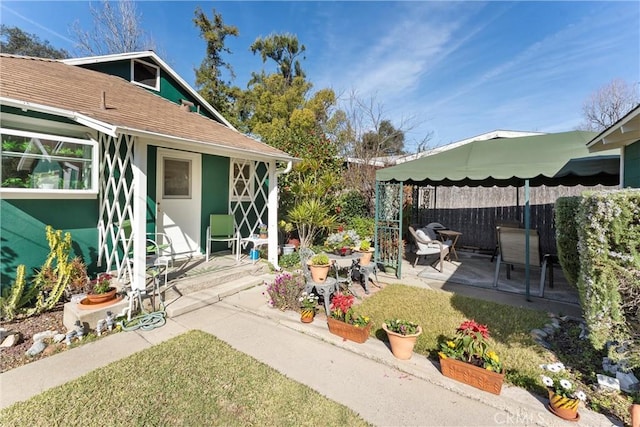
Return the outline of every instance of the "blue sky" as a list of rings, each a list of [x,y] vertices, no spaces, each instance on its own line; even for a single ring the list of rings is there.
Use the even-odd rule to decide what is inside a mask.
[[[142,1],[137,4],[143,28],[154,37],[159,54],[186,80],[193,84],[194,71],[204,56],[205,46],[192,22],[198,4],[210,17],[212,8],[221,13],[226,24],[238,26],[240,37],[227,39],[233,54],[225,57],[237,73],[235,84],[244,88],[252,71],[274,71],[273,63],[264,64],[248,50],[255,37],[284,32],[295,34],[307,49],[303,67],[315,89],[330,87],[345,97],[353,90],[366,99],[373,96],[396,126],[407,121],[412,128],[405,134],[409,150],[429,132],[433,132],[430,146],[438,146],[497,129],[548,132],[572,131],[582,120],[581,105],[591,93],[617,77],[636,84],[640,81],[640,1],[619,2],[429,2],[308,2],[182,1],[170,2]],[[0,4],[0,19],[3,24],[20,27],[57,47],[74,51],[69,28],[77,19],[85,29],[91,26],[88,2],[12,2],[3,0]]]

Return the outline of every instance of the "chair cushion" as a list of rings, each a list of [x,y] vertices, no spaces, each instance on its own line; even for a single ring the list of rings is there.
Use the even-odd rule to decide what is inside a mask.
[[[439,247],[432,245],[422,243],[416,240],[417,245],[418,247],[417,254],[422,255],[438,253],[440,252]],[[422,228],[416,231],[416,235],[421,239],[426,241],[431,240],[424,232]]]
[[[438,240],[438,236],[434,228],[428,226],[421,229],[428,238],[427,240]]]

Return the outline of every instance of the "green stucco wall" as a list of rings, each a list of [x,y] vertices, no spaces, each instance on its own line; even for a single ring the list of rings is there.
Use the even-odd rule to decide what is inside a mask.
[[[27,274],[31,275],[34,268],[39,268],[46,259],[49,249],[45,234],[45,225],[50,225],[56,230],[60,229],[71,234],[73,244],[71,257],[81,256],[88,265],[90,272],[98,271],[96,263],[98,238],[97,225],[98,200],[1,200],[0,205],[0,255],[1,261],[0,282],[3,288],[12,284],[15,278],[16,270],[19,263],[26,265]]]
[[[624,160],[624,172],[623,183],[625,188],[631,187],[636,188],[640,188],[640,140],[632,144],[625,147]]]
[[[229,177],[229,158],[203,154],[202,157],[202,189],[201,222],[201,249],[206,252],[206,230],[209,224],[209,215],[214,213],[219,214],[224,214],[228,213]],[[226,246],[226,242],[212,243],[212,250],[223,250]]]

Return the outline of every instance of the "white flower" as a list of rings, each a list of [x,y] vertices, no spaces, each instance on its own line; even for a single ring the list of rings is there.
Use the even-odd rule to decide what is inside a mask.
[[[585,401],[586,399],[586,394],[582,391],[578,391],[576,394],[576,398],[577,398],[582,401]]]
[[[572,383],[569,381],[565,379],[561,379],[560,382],[560,384],[563,388],[568,390],[572,388]]]
[[[548,387],[554,386],[553,385],[553,379],[547,376],[544,376],[543,374],[542,378],[543,384]]]
[[[554,364],[548,364],[546,367],[550,372],[557,373],[561,371],[563,367],[562,364],[556,363]]]
[[[304,299],[304,297],[300,297],[299,300],[299,302],[302,302]]]

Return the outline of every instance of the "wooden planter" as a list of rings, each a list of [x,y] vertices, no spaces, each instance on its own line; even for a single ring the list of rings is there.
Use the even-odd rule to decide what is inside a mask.
[[[502,385],[504,380],[504,374],[490,371],[459,360],[448,358],[440,358],[441,371],[443,375],[482,390],[498,395],[500,394]]]
[[[345,339],[359,343],[364,343],[368,339],[372,325],[371,321],[364,327],[357,327],[335,319],[328,316],[327,321],[329,330],[332,334],[337,335]]]

